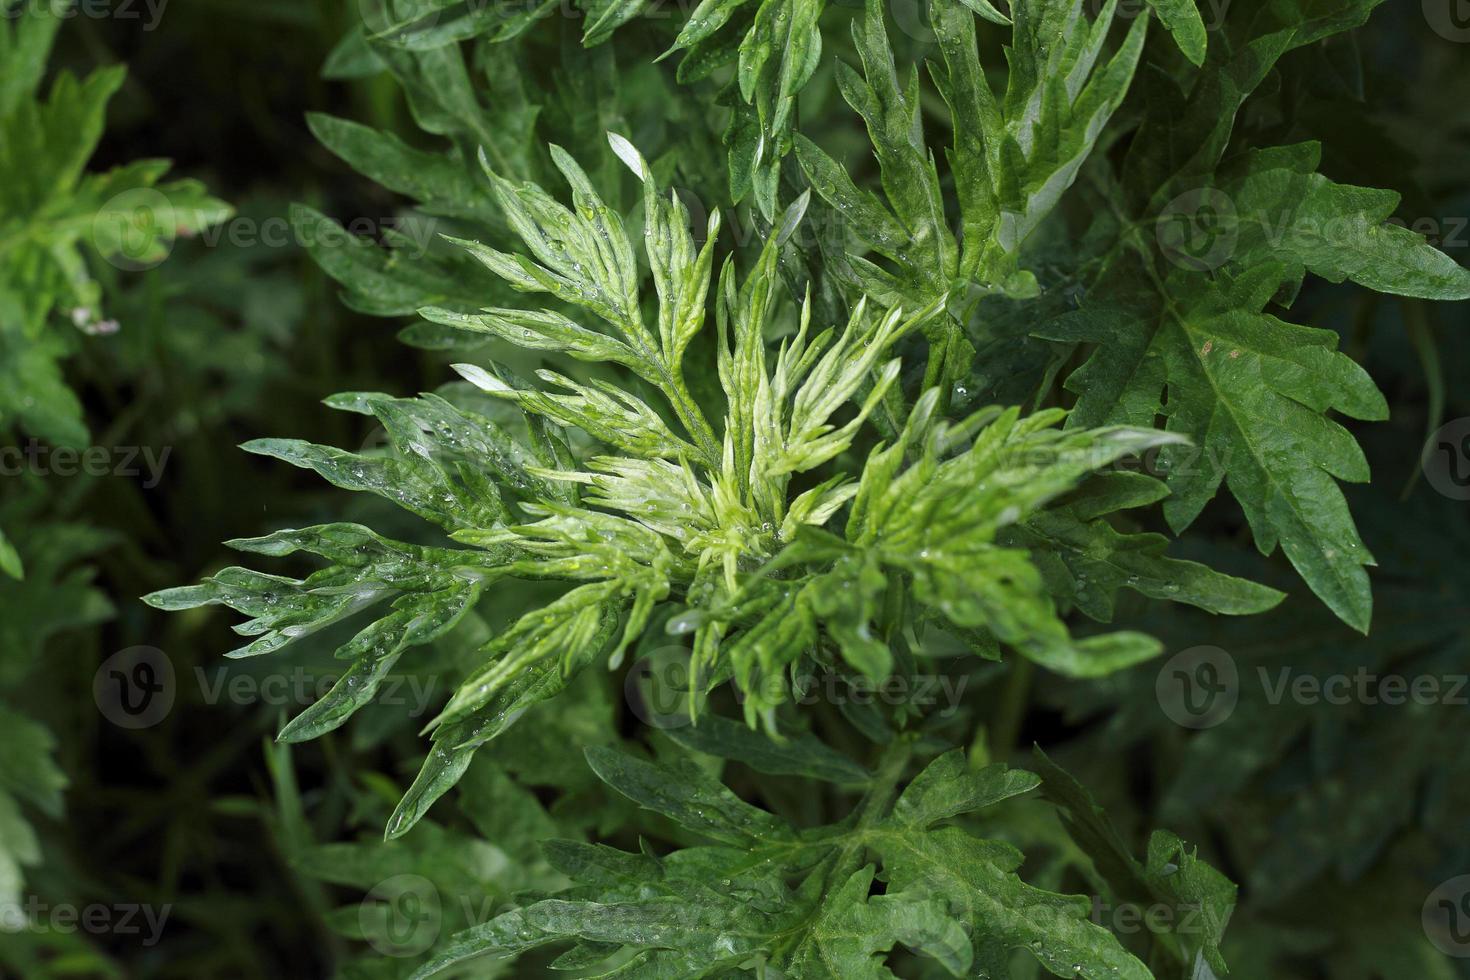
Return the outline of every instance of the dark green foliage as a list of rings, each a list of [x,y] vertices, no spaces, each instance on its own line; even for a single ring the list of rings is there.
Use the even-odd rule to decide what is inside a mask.
[[[53,859],[67,779],[121,825],[115,853],[157,836],[159,877],[102,875],[158,903],[179,896],[185,938],[142,972],[278,974],[288,936],[294,969],[345,976],[1450,979],[1460,975],[1430,923],[1438,884],[1466,873],[1460,745],[1468,731],[1452,703],[1321,703],[1290,693],[1293,679],[1463,676],[1463,510],[1397,496],[1421,437],[1465,409],[1453,381],[1465,350],[1437,319],[1470,297],[1453,230],[1426,241],[1412,214],[1449,216],[1465,191],[1455,60],[1429,44],[1423,83],[1393,95],[1382,66],[1401,64],[1405,14],[1377,0],[706,0],[680,9],[637,0],[525,5],[372,0],[341,13],[262,7],[247,16],[338,39],[282,144],[334,177],[290,209],[289,224],[321,275],[194,254],[123,290],[111,267],[145,265],[229,215],[195,183],[163,184],[152,162],[87,176],[118,72],[36,94],[55,23],[33,10],[0,24],[0,419],[14,435],[85,441],[95,405],[116,409],[137,389],[138,414],[193,443],[185,491],[228,457],[240,502],[163,515],[157,539],[203,513],[193,535],[247,554],[248,568],[207,549],[159,561],[29,475],[5,488],[0,563],[0,904],[86,887]],[[189,704],[218,742],[174,770],[178,743],[144,732],[109,744],[144,747],[169,794],[122,796],[75,770],[85,746],[49,694],[33,698],[51,650],[84,648],[79,676],[139,627],[164,617],[112,598],[82,562],[176,615],[141,628],[183,666],[197,650],[229,657],[219,676],[250,680],[305,667],[333,679],[313,696],[261,707]],[[1194,730],[1172,712],[1164,690],[1188,648],[1220,647],[1234,707]],[[74,309],[170,311],[179,327],[124,348],[99,384]],[[49,976],[49,958],[105,973],[111,966],[87,939],[55,949],[31,927],[0,967]],[[180,871],[244,824],[250,839],[218,850],[245,861],[260,896]],[[113,192],[155,192],[193,216],[142,229],[116,222]],[[136,382],[157,360],[176,373],[178,395]],[[405,358],[369,318],[408,319]],[[202,606],[226,606],[244,617],[233,644]],[[301,412],[269,379],[336,411]]]

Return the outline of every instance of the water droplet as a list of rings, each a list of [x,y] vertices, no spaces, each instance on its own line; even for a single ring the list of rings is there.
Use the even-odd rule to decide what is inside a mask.
[[[699,628],[707,619],[707,614],[702,610],[688,610],[671,618],[667,623],[665,628],[668,635],[681,635],[693,632]]]

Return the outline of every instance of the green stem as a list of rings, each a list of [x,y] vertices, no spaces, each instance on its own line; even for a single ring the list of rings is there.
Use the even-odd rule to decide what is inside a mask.
[[[925,391],[933,386],[939,388],[938,414],[943,415],[949,413],[954,387],[964,377],[970,366],[969,360],[964,353],[969,345],[964,326],[974,309],[968,304],[958,316],[952,313],[941,313],[947,320],[943,336],[931,343],[923,386]]]
[[[952,342],[953,325],[949,325],[942,336],[930,344],[922,390],[926,391],[931,388],[940,387],[938,410],[940,416],[947,412],[951,394],[947,385],[943,384],[945,372],[944,367],[947,357],[947,352]]]
[[[1029,699],[1030,685],[1034,670],[1032,663],[1025,658],[1017,657],[1013,663],[1001,704],[991,730],[990,752],[991,758],[998,762],[1007,760],[1015,750],[1021,724]]]
[[[680,370],[668,373],[668,385],[666,392],[683,426],[687,430],[706,457],[706,465],[714,472],[720,468],[722,455],[721,446],[703,412],[694,401],[688,390]]]
[[[826,877],[829,888],[839,884],[860,867],[866,842],[863,832],[884,818],[897,792],[897,786],[913,753],[914,736],[900,733],[885,750],[876,768],[873,781],[854,812],[856,819],[854,830],[834,857],[831,868]]]
[[[1403,302],[1404,321],[1410,341],[1419,358],[1428,394],[1424,439],[1427,443],[1440,424],[1444,413],[1446,389],[1442,364],[1424,302],[1405,298]],[[1420,465],[1414,465],[1400,496],[1401,500],[1408,498],[1423,471]]]
[[[915,735],[902,734],[886,747],[876,767],[874,777],[853,815],[855,819],[852,830],[847,833],[839,849],[825,860],[824,867],[815,873],[823,875],[821,894],[826,894],[844,881],[862,866],[867,842],[866,832],[884,818],[897,792],[897,786],[913,753]],[[790,942],[798,942],[806,927],[804,923],[789,932]],[[773,951],[777,958],[784,954],[788,940],[781,940]]]

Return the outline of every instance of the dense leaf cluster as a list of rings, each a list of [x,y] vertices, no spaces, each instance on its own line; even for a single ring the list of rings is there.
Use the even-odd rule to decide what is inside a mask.
[[[1262,556],[1280,551],[1333,616],[1359,633],[1370,629],[1369,552],[1338,484],[1368,481],[1367,457],[1340,418],[1382,420],[1388,403],[1333,331],[1286,320],[1311,277],[1416,299],[1470,298],[1470,274],[1412,232],[1390,225],[1398,195],[1329,179],[1317,142],[1258,140],[1243,114],[1289,57],[1363,24],[1376,0],[1242,2],[1209,34],[1194,3],[1158,0],[1136,13],[1069,0],[931,0],[925,64],[875,1],[840,18],[803,0],[706,1],[673,26],[640,3],[589,3],[579,24],[537,8],[400,0],[372,8],[328,62],[333,78],[392,77],[434,148],[333,116],[310,121],[321,142],[367,177],[416,202],[415,218],[439,234],[426,249],[395,231],[378,244],[330,236],[331,218],[299,206],[293,220],[350,306],[378,316],[419,315],[403,339],[450,355],[459,378],[420,396],[350,390],[326,402],[381,427],[387,445],[351,450],[280,437],[244,446],[401,508],[418,523],[335,521],[230,542],[263,558],[321,560],[301,578],[235,566],[147,599],[163,610],[222,604],[244,614],[242,659],[328,634],[346,670],[328,695],[285,724],[282,743],[319,739],[371,704],[392,672],[430,663],[455,677],[418,775],[386,820],[389,840],[302,853],[314,875],[365,888],[408,852],[449,889],[481,889],[505,903],[427,956],[421,974],[556,952],[555,967],[649,977],[756,975],[1222,977],[1235,887],[1168,830],[1135,849],[1080,784],[1039,754],[1036,777],[994,762],[1013,748],[1017,702],[970,704],[957,719],[913,707],[806,706],[802,679],[826,673],[870,683],[946,672],[1007,679],[1017,699],[1036,670],[1047,696],[1081,713],[1120,703],[1117,744],[1165,741],[1158,718],[1131,719],[1133,667],[1165,649],[1159,637],[1113,622],[1148,599],[1230,617],[1267,613],[1293,584],[1262,565],[1186,560],[1152,524],[1181,535],[1211,507],[1236,507]],[[663,648],[682,666],[678,728],[646,740],[616,734],[604,676]],[[1243,745],[1191,740],[1170,818],[1222,795],[1199,775],[1219,757],[1242,787],[1310,723],[1279,711]],[[1290,831],[1330,821],[1339,785],[1283,814],[1275,870],[1307,881],[1333,859]],[[1099,900],[1189,912],[1189,926],[1123,936],[1095,922],[1079,882]],[[480,842],[431,821],[430,808],[455,786]],[[1367,847],[1408,822],[1390,807],[1338,847]],[[468,880],[444,855],[462,847],[509,870]],[[1413,745],[1431,729],[1409,716],[1366,738]],[[1438,773],[1402,767],[1404,794]],[[561,794],[546,807],[525,786]]]
[[[102,68],[81,79],[62,71],[41,94],[55,37],[71,6],[65,2],[43,5],[7,0],[0,4],[0,449],[6,453],[5,482],[12,486],[25,480],[18,443],[27,438],[77,450],[89,444],[81,401],[63,377],[62,364],[90,338],[118,329],[104,311],[104,285],[112,266],[142,268],[162,257],[176,235],[189,235],[228,216],[230,210],[195,181],[160,182],[170,166],[167,160],[142,160],[96,174],[85,169],[102,135],[108,101],[125,81],[122,67]],[[95,625],[111,615],[112,603],[91,585],[92,570],[72,567],[116,541],[110,533],[83,523],[48,520],[28,488],[0,505],[0,580],[0,738],[8,747],[0,771],[0,905],[9,914],[22,897],[22,867],[42,860],[37,836],[20,808],[23,803],[53,817],[60,816],[66,778],[54,758],[57,738],[24,712],[27,685],[43,668],[43,646],[57,632]],[[170,202],[167,216],[140,205],[152,195]]]

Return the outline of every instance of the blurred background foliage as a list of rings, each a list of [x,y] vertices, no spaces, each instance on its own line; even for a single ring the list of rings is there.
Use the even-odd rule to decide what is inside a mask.
[[[4,477],[0,518],[27,564],[26,581],[0,580],[0,689],[54,735],[65,808],[33,815],[43,860],[25,868],[26,891],[49,903],[140,902],[173,908],[157,946],[123,934],[0,933],[0,974],[24,976],[251,977],[406,974],[412,961],[376,956],[359,902],[378,882],[404,872],[426,876],[456,904],[444,910],[446,935],[476,913],[457,898],[497,904],[513,891],[557,885],[532,842],[625,826],[628,804],[611,799],[565,746],[615,741],[638,726],[617,679],[589,671],[575,697],[486,749],[437,822],[390,846],[378,832],[421,756],[414,717],[370,707],[348,728],[302,747],[275,746],[270,737],[299,705],[209,703],[207,691],[229,676],[328,670],[338,633],[313,637],[285,660],[220,661],[231,645],[226,616],[163,617],[135,599],[231,563],[221,540],[372,513],[375,526],[389,531],[397,513],[232,447],[265,434],[351,447],[375,439],[364,419],[319,405],[332,391],[429,391],[445,380],[446,353],[398,342],[406,318],[362,313],[283,228],[292,202],[378,227],[407,213],[407,200],[358,175],[314,138],[307,113],[328,112],[430,147],[397,77],[348,42],[360,14],[356,0],[175,0],[147,31],[144,18],[72,17],[61,31],[52,71],[127,63],[92,169],[160,156],[238,211],[222,232],[178,240],[166,262],[140,273],[99,270],[118,333],[88,338],[64,364],[97,446],[170,448],[158,486],[127,476]],[[1403,978],[1463,976],[1423,942],[1418,907],[1435,883],[1470,868],[1466,707],[1434,706],[1423,712],[1269,710],[1243,699],[1236,724],[1196,735],[1166,721],[1153,696],[1154,664],[1103,681],[1038,687],[1025,712],[989,749],[999,759],[1034,740],[1083,777],[1125,832],[1167,822],[1243,886],[1226,949],[1234,977]],[[1216,506],[1185,545],[1220,567],[1297,593],[1273,615],[1225,622],[1152,606],[1132,624],[1166,638],[1170,651],[1207,642],[1233,651],[1241,666],[1324,663],[1337,672],[1466,669],[1470,602],[1465,515],[1418,480],[1418,446],[1441,421],[1470,414],[1463,384],[1470,304],[1429,305],[1313,282],[1293,306],[1298,322],[1341,330],[1346,351],[1367,362],[1394,409],[1392,422],[1360,428],[1376,479],[1352,503],[1377,556],[1378,622],[1366,641],[1335,622],[1272,561],[1255,556],[1232,508]],[[1365,29],[1289,55],[1244,122],[1266,144],[1320,138],[1329,177],[1403,193],[1400,217],[1433,221],[1431,241],[1470,264],[1470,47],[1434,33],[1416,2],[1384,5]],[[523,113],[496,117],[494,138],[543,172],[551,139],[617,173],[600,131],[617,125],[697,203],[728,205],[714,118],[674,86],[672,64],[653,65],[681,23],[673,16],[603,47],[584,51],[564,17],[537,22],[511,54],[476,46],[475,89],[493,106],[523,98]],[[158,726],[126,732],[101,717],[89,693],[99,663],[137,645],[165,650],[179,676],[177,704]],[[800,103],[801,129],[838,156],[867,146],[822,75],[850,52],[845,27],[859,5],[832,3],[823,37],[836,40]],[[1079,873],[1049,814],[1022,805],[996,831],[1044,855],[1027,874],[1057,886]],[[949,722],[957,732],[991,717],[1006,681],[991,665],[975,666],[967,712]],[[414,668],[426,685],[489,628],[473,620]],[[894,0],[895,40],[920,57],[927,46],[919,5]],[[760,790],[771,806],[821,808],[766,777]],[[540,961],[519,966],[518,976],[545,975]]]

